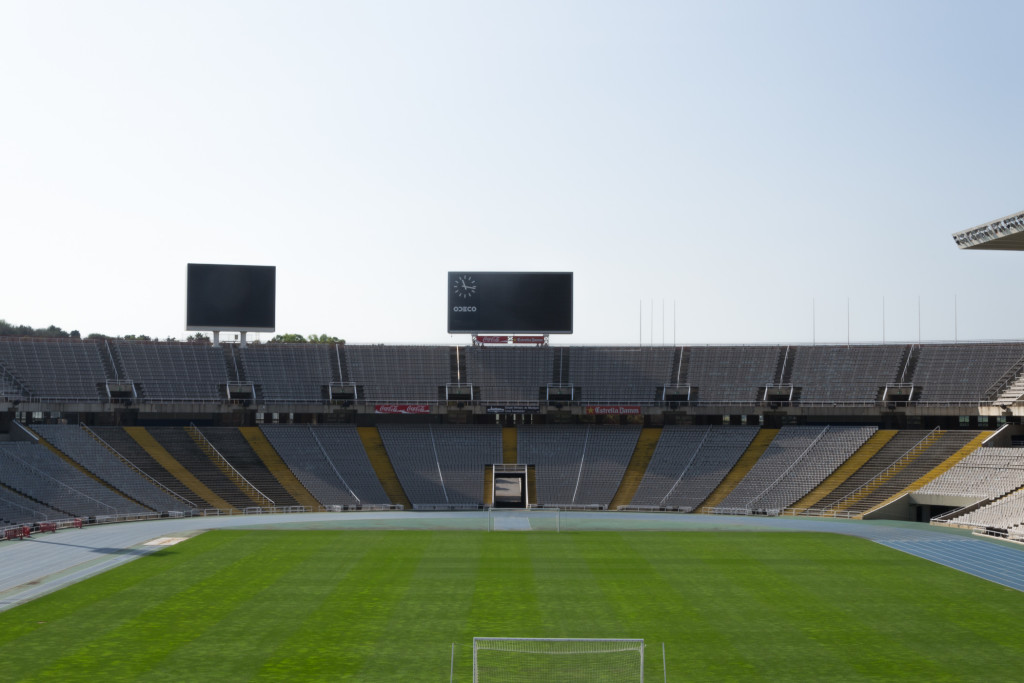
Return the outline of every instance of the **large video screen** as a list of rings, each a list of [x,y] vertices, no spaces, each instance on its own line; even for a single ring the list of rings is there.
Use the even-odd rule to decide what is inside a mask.
[[[187,286],[186,329],[190,330],[271,332],[275,331],[276,266],[266,266],[200,264],[189,263],[187,267]]]
[[[573,330],[573,272],[483,272],[453,271],[448,273],[448,333],[500,333],[571,334]]]

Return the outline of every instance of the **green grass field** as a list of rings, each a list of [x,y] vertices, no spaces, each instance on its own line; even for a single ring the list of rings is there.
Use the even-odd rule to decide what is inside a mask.
[[[1024,673],[1024,594],[856,538],[808,533],[602,532],[534,533],[451,531],[213,531],[129,563],[107,573],[0,614],[0,681],[448,681],[451,645],[458,642],[456,680],[468,680],[472,636],[581,637],[643,637],[648,643],[647,681],[662,681],[660,643],[666,643],[669,681],[1020,680]]]

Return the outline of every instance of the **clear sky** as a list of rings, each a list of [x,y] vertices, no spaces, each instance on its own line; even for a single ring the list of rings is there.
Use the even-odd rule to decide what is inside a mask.
[[[620,1],[203,1],[145,2],[8,0],[0,4],[0,317],[14,323],[97,332],[183,338],[187,262],[277,265],[277,331],[339,335],[351,342],[465,343],[445,332],[446,273],[450,270],[567,270],[575,272],[575,334],[554,343],[761,343],[879,341],[889,340],[1024,339],[1019,279],[1024,253],[960,252],[951,233],[1024,209],[1024,97],[1020,34],[1024,3],[1007,1]]]

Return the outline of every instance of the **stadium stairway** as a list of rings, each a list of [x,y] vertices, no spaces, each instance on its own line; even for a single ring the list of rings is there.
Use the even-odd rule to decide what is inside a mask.
[[[878,430],[865,443],[825,480],[796,502],[790,507],[799,510],[811,509],[819,501],[831,493],[873,457],[897,434],[899,430]]]
[[[506,427],[502,429],[502,448],[503,464],[517,464],[517,428],[513,427]]]
[[[235,508],[201,482],[184,467],[143,427],[124,427],[125,432],[159,464],[185,486],[199,499],[205,502],[209,507],[226,510]]]
[[[376,427],[358,427],[357,430],[371,464],[385,492],[393,504],[402,505],[405,510],[412,510],[412,505],[398,479],[396,472],[385,449],[379,432]]]
[[[633,498],[646,471],[662,433],[662,428],[644,428],[639,437],[633,453],[625,471],[619,486],[608,507],[609,510],[616,510],[621,506],[629,505]]]
[[[903,496],[926,485],[951,468],[979,448],[983,442],[993,435],[995,431],[982,431],[966,444],[929,472],[910,485],[864,513],[855,516],[861,520],[874,511],[884,507]]]
[[[859,489],[834,505],[832,509],[837,512],[843,511],[855,505],[878,489],[904,469],[908,467],[946,434],[945,430],[936,429],[911,449],[901,458],[902,462],[893,463],[888,470],[881,473],[865,484]]]
[[[240,427],[239,430],[252,449],[275,478],[296,501],[299,505],[316,509],[321,505],[299,481],[286,465],[262,432],[258,427]]]
[[[696,511],[706,511],[717,506],[742,480],[762,455],[780,431],[779,429],[760,429],[758,433],[740,458],[722,481],[701,505],[695,507]]]

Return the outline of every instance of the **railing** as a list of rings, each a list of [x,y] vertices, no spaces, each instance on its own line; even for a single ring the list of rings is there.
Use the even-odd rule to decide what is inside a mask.
[[[780,513],[780,516],[799,516],[816,517],[839,518],[851,519],[860,513],[851,512],[847,510],[831,510],[819,508],[796,508],[791,507],[783,509]]]
[[[200,447],[229,478],[253,498],[266,502],[265,507],[271,508],[275,507],[274,501],[260,491],[239,472],[231,464],[213,445],[194,424],[191,422],[187,430],[192,438]]]

